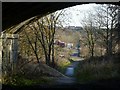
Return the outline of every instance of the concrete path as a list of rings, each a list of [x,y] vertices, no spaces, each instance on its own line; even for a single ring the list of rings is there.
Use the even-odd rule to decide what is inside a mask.
[[[57,79],[56,79],[55,83],[59,85],[72,85],[77,83],[76,80],[76,78],[74,76],[74,70],[78,65],[81,60],[84,60],[82,59],[76,61],[72,61],[74,62],[66,68],[66,72],[65,73],[66,77],[61,77]]]
[[[58,78],[55,82],[57,82],[54,84],[61,85],[71,85],[76,84],[76,78],[72,77],[62,77]]]

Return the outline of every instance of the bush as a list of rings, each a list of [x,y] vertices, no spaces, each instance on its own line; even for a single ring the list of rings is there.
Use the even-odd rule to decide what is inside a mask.
[[[79,64],[77,69],[76,70],[75,74],[78,79],[79,82],[84,83],[93,81],[106,79],[115,78],[120,78],[120,63],[116,63],[112,62],[115,60],[110,60],[106,61],[100,60],[95,59],[95,61],[93,60],[89,62],[87,61],[82,62]]]

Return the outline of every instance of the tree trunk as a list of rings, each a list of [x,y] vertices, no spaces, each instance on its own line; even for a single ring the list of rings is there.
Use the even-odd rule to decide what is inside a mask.
[[[54,42],[52,45],[52,66],[54,69],[55,65],[54,56]]]

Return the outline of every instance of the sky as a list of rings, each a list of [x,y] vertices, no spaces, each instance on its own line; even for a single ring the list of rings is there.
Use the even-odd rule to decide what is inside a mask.
[[[95,7],[96,7],[99,5],[93,3],[89,4],[77,5],[72,7],[66,8],[66,12],[68,13],[67,18],[68,16],[68,20],[70,16],[69,24],[65,25],[67,24],[62,25],[65,26],[70,26],[68,25],[73,26],[82,26],[81,23],[82,19],[83,19],[85,14],[87,14],[89,10],[94,12]],[[67,21],[65,23],[69,23]]]

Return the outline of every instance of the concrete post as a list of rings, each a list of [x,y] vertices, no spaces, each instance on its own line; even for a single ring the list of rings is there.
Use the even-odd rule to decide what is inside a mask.
[[[2,86],[2,39],[0,39],[0,90],[1,90]]]
[[[0,40],[0,59],[2,63],[3,69],[3,74],[7,74],[11,69],[12,73],[15,72],[17,60],[18,54],[18,43],[17,45],[18,41],[18,35],[16,34],[3,34],[2,32]]]
[[[120,6],[118,6],[118,39],[120,39],[120,10]],[[120,40],[118,42],[118,53],[120,53]]]

